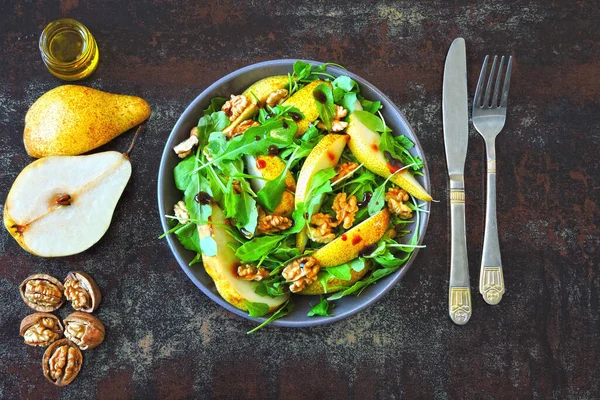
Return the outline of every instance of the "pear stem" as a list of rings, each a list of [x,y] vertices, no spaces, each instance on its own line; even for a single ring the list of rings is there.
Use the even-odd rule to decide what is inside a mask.
[[[142,125],[140,125],[137,129],[135,133],[131,143],[128,149],[125,153],[125,154],[129,159],[129,156],[135,144],[136,140],[138,136],[141,132],[142,131],[144,126]]]

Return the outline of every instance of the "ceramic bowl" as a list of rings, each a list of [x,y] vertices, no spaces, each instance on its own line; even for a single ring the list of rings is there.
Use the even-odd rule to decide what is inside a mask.
[[[258,80],[270,76],[291,73],[295,60],[282,59],[263,62],[244,67],[229,74],[212,84],[196,97],[179,118],[166,142],[160,165],[158,180],[158,208],[162,226],[165,231],[169,229],[168,221],[165,215],[172,214],[173,205],[182,198],[182,194],[175,186],[173,174],[174,168],[180,160],[173,151],[173,147],[188,137],[190,129],[197,124],[211,98],[216,96],[227,97],[231,94],[238,94]],[[404,277],[413,264],[419,250],[415,249],[410,258],[401,269],[367,288],[360,296],[348,296],[336,301],[332,317],[307,317],[308,310],[319,300],[317,296],[293,296],[294,308],[290,314],[271,323],[276,326],[293,327],[306,327],[331,323],[341,320],[359,312],[376,302],[398,282]],[[425,163],[422,176],[417,178],[425,189],[430,193],[430,178],[423,150],[414,132],[405,117],[389,98],[381,91],[364,79],[346,70],[329,66],[327,72],[335,76],[346,74],[360,84],[361,93],[367,100],[380,100],[383,106],[381,111],[388,126],[392,127],[394,134],[404,134],[416,144],[411,153],[422,158]],[[174,235],[168,235],[166,240],[174,256],[183,270],[199,289],[221,306],[235,314],[259,322],[266,318],[252,318],[246,313],[227,303],[219,294],[212,280],[205,271],[201,263],[188,266],[195,254],[182,246]],[[421,244],[428,222],[429,213],[421,213],[418,243]],[[322,64],[315,61],[305,60],[315,65]],[[429,202],[424,208],[429,210]],[[414,232],[414,224],[409,228]]]

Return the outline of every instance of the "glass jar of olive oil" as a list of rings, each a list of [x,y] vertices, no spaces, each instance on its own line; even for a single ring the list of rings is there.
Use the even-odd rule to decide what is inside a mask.
[[[82,79],[90,75],[96,69],[99,59],[99,51],[95,40],[91,33],[84,25],[77,21],[69,18],[64,18],[49,23],[43,31],[40,38],[39,46],[44,64],[52,74],[61,79],[71,81]]]

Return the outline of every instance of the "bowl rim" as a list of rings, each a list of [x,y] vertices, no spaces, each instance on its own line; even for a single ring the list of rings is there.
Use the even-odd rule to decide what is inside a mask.
[[[168,158],[173,156],[170,143],[183,127],[185,116],[193,111],[204,101],[205,93],[209,93],[236,77],[255,70],[274,65],[292,67],[297,60],[317,65],[326,64],[321,61],[301,59],[274,59],[251,64],[233,71],[222,77],[201,91],[185,109],[179,117],[166,140],[159,166],[157,186],[157,195],[159,216],[163,233],[170,229],[165,215],[163,189],[167,172],[165,166]],[[390,275],[391,279],[386,282],[381,281],[377,283],[378,291],[369,299],[351,309],[337,313],[332,316],[298,321],[288,320],[284,318],[269,322],[271,326],[298,328],[330,324],[344,319],[356,314],[377,302],[401,280],[402,280],[414,262],[419,252],[420,248],[415,248],[406,262],[399,270]],[[344,74],[357,81],[362,89],[366,85],[380,97],[375,99],[392,106],[387,112],[396,113],[403,122],[415,145],[420,151],[424,165],[422,170],[424,187],[431,194],[431,181],[426,157],[421,144],[412,127],[405,116],[391,99],[370,82],[349,70],[328,64],[327,72],[334,72],[335,77]],[[263,323],[268,317],[255,318],[228,303],[225,299],[198,280],[175,246],[176,238],[169,233],[166,237],[169,248],[180,266],[191,281],[208,297],[222,307],[234,314],[257,323]],[[431,202],[425,202],[426,212],[421,215],[421,227],[417,244],[421,245],[426,234],[430,216]]]

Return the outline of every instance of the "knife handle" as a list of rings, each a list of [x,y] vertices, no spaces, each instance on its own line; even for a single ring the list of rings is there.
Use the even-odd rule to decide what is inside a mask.
[[[487,178],[486,213],[484,237],[480,275],[479,290],[486,302],[491,305],[495,305],[500,302],[505,291],[499,242],[497,222],[496,203],[496,165],[494,143],[486,145],[487,151]]]
[[[465,200],[464,181],[454,180],[450,180],[450,204],[451,226],[451,250],[450,271],[449,294],[449,315],[453,322],[459,325],[464,325],[469,321],[472,312],[471,293],[469,280],[468,259],[467,255],[465,213]]]

